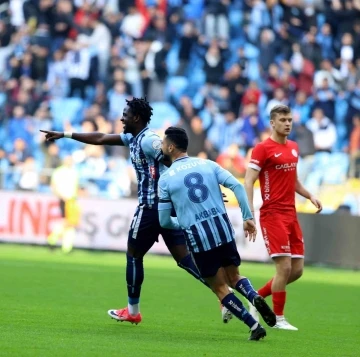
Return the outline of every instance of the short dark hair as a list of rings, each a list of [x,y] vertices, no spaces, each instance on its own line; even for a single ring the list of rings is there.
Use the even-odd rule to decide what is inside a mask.
[[[287,114],[291,113],[291,111],[289,107],[285,105],[280,104],[273,107],[270,112],[270,120],[273,120],[276,115],[279,114]]]
[[[131,108],[132,114],[135,116],[139,116],[146,125],[150,122],[152,114],[153,114],[153,109],[150,105],[146,98],[147,97],[141,98],[132,97],[134,98],[131,100],[126,100],[127,105]]]
[[[166,137],[174,144],[176,148],[182,152],[186,152],[188,147],[188,138],[187,134],[185,130],[181,128],[172,126],[172,127],[167,128],[165,132]]]

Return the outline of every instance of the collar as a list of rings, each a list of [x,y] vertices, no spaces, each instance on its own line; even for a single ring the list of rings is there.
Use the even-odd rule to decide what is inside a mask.
[[[183,156],[185,157],[181,157],[173,161],[174,164],[177,160],[178,161],[189,158],[189,156]]]

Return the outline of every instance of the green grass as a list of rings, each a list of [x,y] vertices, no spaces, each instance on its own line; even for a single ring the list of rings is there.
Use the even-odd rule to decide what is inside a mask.
[[[360,296],[360,273],[307,267],[304,277],[298,282],[289,287],[286,314],[290,322],[299,328],[299,332],[273,330],[267,327],[268,337],[258,342],[246,341],[249,334],[246,326],[234,319],[226,326],[221,322],[218,303],[214,295],[182,270],[169,258],[148,255],[145,259],[145,281],[143,286],[142,305],[143,322],[139,326],[112,321],[106,313],[109,308],[120,308],[126,305],[125,258],[124,254],[77,251],[68,256],[39,247],[0,245],[0,356],[64,356],[68,357],[113,356],[179,356],[184,357],[213,356],[320,357],[341,357],[360,356],[360,314],[358,309]],[[257,288],[273,274],[273,267],[268,265],[243,263],[242,274],[249,276]]]

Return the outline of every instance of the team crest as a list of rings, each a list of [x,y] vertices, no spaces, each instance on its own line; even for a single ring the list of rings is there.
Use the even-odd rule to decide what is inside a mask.
[[[162,143],[162,141],[160,140],[155,140],[154,142],[153,140],[152,146],[154,150],[158,150],[161,149]]]
[[[292,149],[292,153],[294,157],[298,157],[298,154],[296,150],[294,149]]]

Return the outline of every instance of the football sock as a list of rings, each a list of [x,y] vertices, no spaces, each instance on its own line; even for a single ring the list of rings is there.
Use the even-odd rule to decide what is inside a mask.
[[[136,258],[132,257],[127,254],[126,278],[127,282],[128,296],[128,307],[130,314],[135,315],[139,312],[139,303],[141,290],[141,286],[143,282],[144,278],[143,259],[141,258]]]
[[[199,271],[195,264],[191,254],[189,254],[183,258],[179,263],[178,261],[178,266],[185,270],[194,277],[199,280],[205,285],[208,287],[210,287],[208,285],[201,276]]]
[[[48,244],[52,245],[56,245],[57,242],[59,238],[63,235],[64,229],[63,225],[57,225],[49,235],[47,239],[48,243]]]
[[[258,325],[257,321],[249,313],[243,305],[241,301],[232,293],[230,293],[224,297],[221,302],[229,311],[239,319],[245,323],[251,330],[254,330]]]
[[[75,234],[76,234],[75,228],[71,227],[67,228],[66,228],[64,232],[62,244],[62,249],[63,253],[67,253],[66,254],[71,252],[73,247],[73,243],[75,238]]]
[[[276,316],[283,316],[284,314],[284,308],[286,300],[286,291],[279,291],[277,292],[273,292],[272,295],[273,306],[273,310]]]
[[[258,290],[258,294],[264,298],[268,297],[269,296],[272,294],[271,288],[273,280],[272,278],[271,280],[266,283],[263,287]]]
[[[240,293],[252,303],[255,296],[259,295],[258,294],[254,289],[249,280],[250,279],[244,278],[243,278],[239,280],[235,287],[236,291],[237,291]]]

